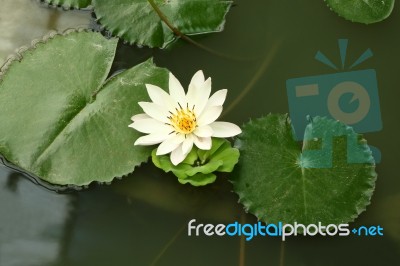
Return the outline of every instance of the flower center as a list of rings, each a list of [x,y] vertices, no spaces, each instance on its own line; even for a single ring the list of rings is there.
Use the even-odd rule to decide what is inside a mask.
[[[172,115],[168,117],[170,121],[170,125],[174,127],[175,131],[181,133],[185,134],[189,134],[194,131],[197,126],[197,121],[196,116],[193,110],[194,106],[191,111],[188,107],[183,109],[180,105],[180,109],[176,108],[176,112],[174,113],[170,112]]]

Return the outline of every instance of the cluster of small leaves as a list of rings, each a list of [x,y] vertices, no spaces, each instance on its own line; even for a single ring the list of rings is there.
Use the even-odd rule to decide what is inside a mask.
[[[232,148],[230,142],[224,139],[216,138],[212,138],[212,148],[209,150],[202,150],[194,147],[183,162],[175,166],[170,160],[170,156],[166,155],[158,156],[156,154],[156,150],[153,150],[152,155],[152,161],[157,167],[162,169],[166,172],[171,172],[178,177],[178,181],[183,184],[189,183],[194,186],[203,186],[215,182],[217,177],[213,172],[231,172],[238,161],[239,157],[239,152],[237,148]]]

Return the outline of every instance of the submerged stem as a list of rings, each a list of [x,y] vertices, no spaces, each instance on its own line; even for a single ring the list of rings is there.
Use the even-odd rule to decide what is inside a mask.
[[[191,44],[212,54],[223,58],[232,60],[241,61],[252,61],[252,59],[243,58],[239,57],[231,56],[227,55],[212,49],[197,42],[192,39],[183,33],[171,23],[168,19],[153,0],[147,0],[154,10],[158,15],[163,22],[171,29],[175,35],[181,38]]]
[[[234,108],[250,91],[261,77],[269,65],[275,55],[280,44],[280,42],[276,42],[273,46],[271,50],[269,52],[265,57],[257,72],[254,75],[250,81],[235,100],[228,106],[222,114],[221,117],[225,116],[227,113],[231,112]]]
[[[157,264],[160,259],[166,252],[169,248],[176,240],[181,234],[186,227],[187,226],[186,223],[185,223],[166,244],[155,258],[150,265],[153,266]]]
[[[245,266],[245,255],[246,237],[243,235],[241,235],[240,240],[239,257],[239,266]],[[246,218],[245,214],[242,214],[241,217],[241,224],[245,224],[246,222]]]
[[[286,265],[285,264],[284,260],[285,256],[285,245],[284,243],[286,242],[282,241],[281,240],[280,253],[280,261],[279,265],[282,266]]]

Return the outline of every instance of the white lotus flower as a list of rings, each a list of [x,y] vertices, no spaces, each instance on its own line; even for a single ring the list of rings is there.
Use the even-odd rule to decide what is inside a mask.
[[[225,138],[234,136],[241,133],[241,129],[234,124],[226,122],[216,122],[215,120],[220,116],[227,93],[226,89],[220,90],[216,92],[210,97],[211,89],[211,78],[205,80],[203,72],[200,70],[193,77],[191,81],[186,95],[182,86],[171,72],[169,76],[169,94],[159,87],[150,84],[146,84],[147,91],[152,102],[138,102],[145,113],[136,115],[132,117],[133,123],[128,126],[148,135],[138,138],[134,145],[153,145],[161,143],[157,149],[156,155],[163,155],[171,153],[170,158],[172,163],[176,165],[183,161],[194,145],[203,150],[210,150],[212,144],[211,137]]]

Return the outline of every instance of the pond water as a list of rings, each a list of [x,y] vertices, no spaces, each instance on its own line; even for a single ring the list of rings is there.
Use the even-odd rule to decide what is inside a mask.
[[[325,265],[400,265],[400,184],[398,162],[400,155],[399,121],[400,77],[399,73],[400,48],[400,8],[397,4],[391,17],[383,22],[369,26],[351,23],[339,17],[328,9],[323,1],[275,0],[237,0],[227,17],[225,32],[194,37],[197,42],[225,55],[215,55],[180,40],[167,50],[136,48],[121,43],[114,65],[115,70],[126,69],[152,56],[158,66],[168,67],[185,85],[199,68],[213,78],[213,89],[229,88],[223,120],[240,124],[269,113],[285,113],[289,111],[286,89],[286,79],[334,73],[338,72],[313,59],[319,49],[336,64],[341,65],[337,39],[349,39],[347,62],[353,62],[369,47],[375,55],[355,69],[375,69],[377,73],[383,124],[383,130],[365,135],[368,141],[382,151],[382,162],[377,166],[378,178],[371,204],[352,225],[381,225],[384,229],[384,237],[296,237],[284,242],[277,238],[258,237],[249,242],[239,237],[189,237],[186,232],[188,221],[194,218],[203,223],[256,222],[255,218],[243,211],[225,175],[220,177],[215,184],[201,188],[180,185],[172,175],[165,174],[150,165],[140,167],[135,173],[107,185],[93,185],[83,190],[58,193],[36,184],[22,174],[0,165],[0,266],[94,265]],[[0,63],[16,49],[51,30],[61,30],[72,27],[94,26],[90,12],[50,9],[36,1],[23,1],[0,0]]]

